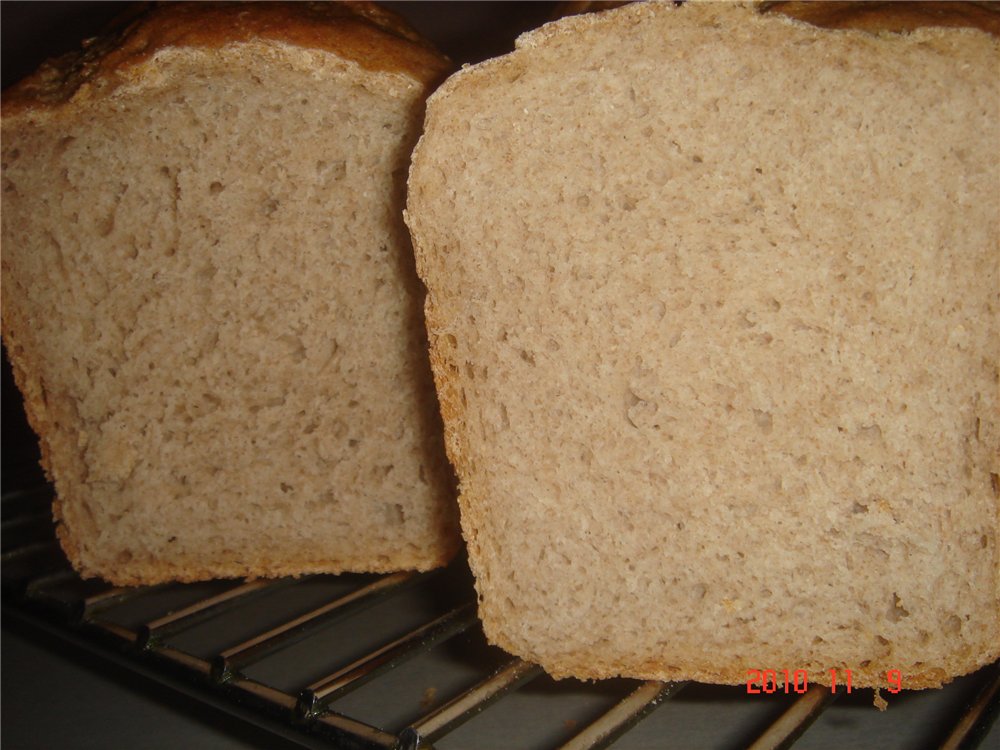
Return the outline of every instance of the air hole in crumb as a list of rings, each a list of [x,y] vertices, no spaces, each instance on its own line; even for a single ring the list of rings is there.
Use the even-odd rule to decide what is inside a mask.
[[[860,427],[859,432],[862,437],[871,440],[880,440],[882,437],[882,433],[880,427],[876,423],[871,425],[864,425]]]
[[[526,350],[520,350],[520,358],[524,361],[533,366],[536,364],[534,354]]]
[[[754,421],[763,434],[768,435],[773,431],[773,420],[770,412],[754,409]]]
[[[98,223],[97,228],[99,236],[106,237],[111,234],[115,226],[115,214],[113,211]]]
[[[991,485],[994,496],[1000,498],[1000,476],[996,473],[991,472],[990,475]]]
[[[855,501],[852,506],[851,510],[852,514],[859,514],[868,512],[868,507],[867,505],[857,501]]]
[[[697,154],[692,156],[692,161],[695,163],[703,163],[703,157]]]
[[[294,489],[293,486],[283,482],[280,482],[280,488],[281,492],[286,494],[290,492]]]
[[[943,632],[948,635],[957,635],[961,632],[962,626],[961,618],[956,615],[951,615],[946,620],[942,628]]]
[[[444,337],[445,342],[449,347],[453,349],[457,348],[457,340],[455,336],[451,334],[446,334]]]
[[[359,444],[359,440],[355,439],[349,439],[348,444],[349,448],[356,448]]]
[[[980,539],[980,544],[983,549],[987,548],[988,546],[989,540],[987,535],[983,534]]]
[[[209,191],[211,195],[216,195],[222,192],[224,188],[221,182],[217,181],[213,181],[209,187]]]
[[[307,355],[305,345],[303,341],[297,337],[290,334],[279,336],[279,340],[287,347],[287,355],[290,360],[294,362],[301,362],[305,360]]]
[[[910,612],[902,606],[900,597],[894,591],[888,613],[888,619],[892,622],[898,622],[903,619],[910,616]]]
[[[665,167],[659,166],[647,170],[646,179],[653,184],[658,186],[662,186],[669,182],[671,174]]]
[[[337,160],[330,162],[321,160],[316,162],[316,172],[322,179],[339,180],[346,178],[346,160]]]

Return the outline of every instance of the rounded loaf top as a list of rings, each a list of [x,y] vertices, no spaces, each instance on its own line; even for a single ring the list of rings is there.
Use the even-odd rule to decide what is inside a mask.
[[[951,27],[974,28],[1000,37],[1000,5],[977,2],[810,2],[774,0],[758,4],[762,12],[776,12],[818,27],[833,29],[852,29],[873,32],[906,32],[925,27]]]
[[[334,53],[371,71],[406,75],[427,86],[437,82],[451,69],[451,62],[420,36],[399,16],[371,2],[264,2],[252,3],[204,2],[193,3],[171,2],[124,12],[106,35],[85,41],[83,49],[45,62],[36,72],[3,92],[4,115],[10,115],[23,109],[56,105],[69,101],[85,85],[97,79],[113,82],[125,71],[152,58],[158,52],[170,48],[220,48],[229,44],[263,40]]]

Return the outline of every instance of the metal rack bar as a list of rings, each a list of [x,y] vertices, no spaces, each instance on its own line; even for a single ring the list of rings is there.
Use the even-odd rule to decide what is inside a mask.
[[[474,603],[468,603],[457,607],[438,618],[379,648],[305,688],[299,696],[298,710],[301,716],[311,716],[324,706],[350,689],[356,688],[386,669],[396,666],[403,661],[413,657],[442,641],[465,630],[477,621]]]
[[[940,746],[941,750],[959,750],[963,748],[976,746],[989,729],[1000,708],[1000,662],[996,662],[990,670],[989,674],[973,701],[963,712],[947,737]]]
[[[0,530],[4,531],[34,524],[44,522],[51,527],[54,524],[51,509],[24,512],[14,517],[0,520]]]
[[[114,587],[84,598],[78,603],[76,615],[78,619],[86,621],[93,620],[98,613],[110,607],[152,592],[162,590],[169,584],[158,584],[141,587]]]
[[[172,647],[142,642],[141,634],[136,640],[136,647],[159,660],[203,677],[211,677],[211,663],[186,652]]]
[[[671,682],[647,681],[561,747],[560,750],[604,750],[663,702],[676,694],[688,684],[687,682]]]
[[[328,712],[317,716],[312,726],[319,730],[322,734],[342,741],[346,738],[352,741],[351,747],[393,750],[397,747],[397,737],[393,735],[371,726],[334,712]],[[367,744],[359,746],[359,741]]]
[[[749,746],[748,750],[784,750],[792,745],[833,701],[837,694],[825,686],[813,685],[803,694]]]
[[[208,617],[219,614],[226,609],[246,601],[249,596],[280,588],[307,579],[282,579],[272,580],[260,579],[237,585],[218,594],[207,597],[179,610],[170,613],[139,626],[138,637],[140,647],[145,648],[149,647],[157,641],[170,634],[194,625]]]
[[[40,553],[54,551],[59,549],[59,545],[58,540],[54,539],[26,543],[5,551],[0,556],[0,562],[6,564],[18,558]]]
[[[130,646],[134,645],[138,640],[136,632],[126,627],[114,623],[97,620],[91,620],[87,623],[104,635],[109,636],[115,640],[121,641]]]
[[[335,614],[344,614],[373,603],[375,599],[416,578],[419,574],[411,572],[401,572],[387,575],[329,603],[223,651],[213,661],[213,674],[217,680],[226,680],[237,670],[261,658],[272,650],[290,643],[306,634],[308,630],[326,621]]]
[[[40,511],[26,512],[16,515],[12,518],[3,518],[0,522],[0,532],[5,547],[15,537],[23,541],[31,542],[42,541],[50,541],[54,534],[54,523],[51,511]]]
[[[65,569],[59,569],[32,579],[25,587],[25,595],[31,598],[40,598],[44,589],[73,580],[77,577],[73,570]]]
[[[542,671],[539,666],[515,658],[486,679],[414,723],[400,734],[400,748],[411,750],[424,747],[471,719],[495,701],[539,675]]]

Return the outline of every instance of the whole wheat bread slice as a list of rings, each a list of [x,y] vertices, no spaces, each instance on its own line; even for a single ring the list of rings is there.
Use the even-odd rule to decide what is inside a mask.
[[[63,546],[81,573],[124,584],[217,577],[427,568],[443,564],[459,546],[452,476],[444,454],[422,320],[420,287],[401,214],[409,152],[419,132],[426,92],[445,74],[449,63],[389,14],[370,4],[191,4],[158,6],[113,35],[90,43],[83,54],[60,58],[5,94],[3,117],[3,336],[58,499],[56,514]]]
[[[426,312],[449,453],[459,476],[462,520],[488,638],[558,676],[686,679],[739,684],[759,670],[807,670],[809,682],[830,684],[832,670],[851,669],[854,686],[898,685],[908,688],[936,686],[1000,656],[998,529],[1000,210],[1000,56],[996,37],[975,28],[924,28],[945,21],[936,5],[923,15],[897,9],[900,33],[878,31],[879,17],[860,12],[867,30],[830,30],[738,3],[645,4],[558,21],[523,37],[512,54],[458,72],[433,95],[410,173],[407,220],[428,294]],[[833,3],[828,14],[806,4],[814,22],[850,26],[850,12]],[[996,16],[975,7],[968,17],[996,26]]]

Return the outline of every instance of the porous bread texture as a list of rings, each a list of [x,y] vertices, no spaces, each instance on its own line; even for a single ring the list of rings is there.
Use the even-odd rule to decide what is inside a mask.
[[[456,73],[432,96],[410,174],[407,214],[420,274],[428,288],[426,314],[449,455],[459,475],[462,522],[488,639],[562,677],[629,677],[741,684],[753,669],[807,670],[810,683],[830,684],[830,669],[851,669],[854,686],[885,686],[898,669],[905,688],[935,687],[1000,656],[998,541],[998,360],[1000,79],[997,40],[977,30],[922,29],[903,35],[824,30],[736,4],[637,5],[556,22],[522,38],[513,54]]]
[[[444,452],[421,312],[422,294],[401,214],[409,154],[419,130],[427,81],[405,71],[372,71],[329,50],[252,39],[214,47],[167,46],[107,78],[97,78],[62,105],[17,108],[3,120],[3,335],[58,498],[59,536],[80,573],[123,584],[225,577],[430,568],[444,564],[460,546],[452,476]]]

